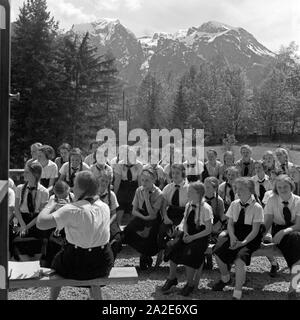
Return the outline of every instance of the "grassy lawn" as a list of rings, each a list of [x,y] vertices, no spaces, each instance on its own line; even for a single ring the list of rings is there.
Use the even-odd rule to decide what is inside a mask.
[[[188,298],[183,297],[178,294],[179,289],[183,287],[185,280],[185,275],[183,266],[178,268],[179,284],[169,295],[162,295],[160,289],[167,277],[168,273],[168,263],[164,263],[158,268],[145,271],[139,270],[139,257],[137,253],[129,247],[124,247],[116,261],[114,266],[132,266],[136,267],[139,275],[139,280],[138,284],[126,285],[113,285],[104,287],[102,291],[105,300],[192,300],[196,299],[205,300],[230,300],[232,296],[233,286],[226,287],[224,292],[213,292],[210,288],[213,282],[219,279],[219,273],[215,262],[213,271],[204,271],[197,290]],[[268,260],[264,257],[253,257],[250,268],[248,266],[247,281],[243,290],[243,299],[248,300],[282,300],[286,299],[286,293],[288,289],[289,274],[285,262],[283,258],[277,258],[280,265],[280,270],[276,278],[271,278],[268,273],[270,267]],[[14,300],[48,300],[49,288],[32,288],[28,289],[9,290],[9,299]],[[62,289],[59,299],[70,300],[86,300],[88,297],[88,289],[66,287]],[[234,278],[234,266],[231,273]]]

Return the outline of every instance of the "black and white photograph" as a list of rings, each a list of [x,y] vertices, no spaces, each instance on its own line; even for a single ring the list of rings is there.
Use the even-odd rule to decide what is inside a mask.
[[[98,316],[189,315],[200,315],[201,300],[300,300],[300,0],[290,0],[0,0],[0,300],[98,300]]]

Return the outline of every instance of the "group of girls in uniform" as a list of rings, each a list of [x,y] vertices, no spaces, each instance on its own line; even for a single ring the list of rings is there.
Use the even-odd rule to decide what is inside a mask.
[[[244,268],[250,264],[252,253],[258,249],[263,241],[275,243],[281,250],[290,268],[300,263],[300,199],[299,194],[300,174],[299,167],[290,162],[287,150],[278,147],[275,152],[267,151],[260,160],[253,160],[251,148],[247,145],[240,147],[240,159],[236,161],[232,151],[225,151],[222,164],[215,149],[207,150],[207,159],[204,163],[187,159],[181,164],[174,163],[174,152],[169,163],[150,164],[139,161],[131,146],[121,146],[128,158],[123,159],[119,154],[113,159],[107,159],[107,153],[101,153],[97,141],[90,144],[91,153],[84,160],[82,151],[65,143],[58,148],[59,155],[53,163],[54,151],[52,147],[36,143],[31,146],[32,158],[26,162],[24,176],[25,183],[16,187],[14,214],[19,224],[18,233],[22,236],[32,236],[47,239],[41,260],[44,266],[52,265],[62,246],[75,240],[62,228],[67,225],[58,219],[46,234],[35,226],[39,214],[48,203],[55,203],[51,210],[57,212],[62,208],[79,200],[76,196],[76,177],[87,170],[97,183],[97,191],[87,192],[89,196],[86,200],[91,204],[99,200],[105,203],[110,212],[109,229],[109,241],[114,260],[122,248],[122,243],[127,244],[140,253],[140,266],[142,270],[149,269],[153,264],[153,257],[157,254],[156,267],[163,261],[170,263],[169,276],[161,289],[166,295],[178,282],[176,272],[177,265],[184,265],[186,269],[186,284],[180,292],[183,296],[188,296],[197,288],[203,268],[212,269],[213,265],[212,255],[205,254],[209,244],[213,245],[212,253],[220,271],[220,280],[214,284],[212,290],[219,291],[231,282],[230,273],[231,265],[235,265],[235,286],[233,299],[241,299],[246,272]],[[271,265],[271,275],[275,275],[279,268],[275,258],[269,257]],[[295,291],[291,286],[288,297],[294,297]],[[120,225],[125,225],[123,232]]]

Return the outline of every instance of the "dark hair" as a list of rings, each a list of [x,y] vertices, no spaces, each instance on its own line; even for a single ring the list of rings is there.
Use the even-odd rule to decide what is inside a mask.
[[[182,164],[172,164],[170,172],[171,177],[172,175],[172,171],[173,169],[177,169],[181,170],[182,174],[182,178],[185,178],[186,177],[186,173],[185,166]]]
[[[100,145],[98,144],[100,143],[96,140],[92,141],[91,141],[89,145],[90,150],[91,150],[94,144]]]
[[[199,195],[200,200],[199,203],[201,203],[203,199],[205,192],[205,187],[203,183],[199,181],[197,181],[189,183],[189,187],[193,188]]]
[[[26,164],[26,166],[34,177],[35,177],[36,181],[35,182],[36,189],[41,178],[42,172],[42,167],[40,163],[38,162],[30,162]],[[21,199],[20,206],[22,205],[24,201],[24,197],[26,189],[28,185],[28,182],[26,182],[23,186],[21,192]],[[33,202],[33,203],[35,207],[35,198]]]
[[[214,153],[214,154],[217,158],[217,151],[214,149],[210,149],[206,152],[208,153],[212,153],[210,152]]]
[[[235,182],[236,184],[240,183],[247,186],[247,187],[249,191],[254,197],[256,201],[257,202],[261,205],[262,205],[261,202],[258,197],[255,191],[255,184],[254,180],[250,177],[238,177]]]
[[[87,171],[82,171],[77,174],[75,178],[75,184],[77,184],[80,190],[84,191],[79,200],[83,200],[85,198],[91,197],[95,197],[98,193],[99,185],[98,181],[95,176],[91,172],[86,170]]]
[[[67,143],[64,143],[60,145],[58,149],[59,152],[61,149],[65,149],[70,152],[71,150],[71,145]]]
[[[47,145],[42,145],[44,146],[41,146],[38,150],[44,153],[44,154],[48,160],[52,160],[55,156],[55,152],[53,148],[51,146]]]
[[[71,174],[71,156],[74,155],[79,155],[81,160],[80,167],[79,171],[82,171],[83,167],[82,162],[82,153],[80,149],[78,148],[73,148],[69,153],[69,182],[70,187],[73,187],[74,185],[74,181],[75,175]]]

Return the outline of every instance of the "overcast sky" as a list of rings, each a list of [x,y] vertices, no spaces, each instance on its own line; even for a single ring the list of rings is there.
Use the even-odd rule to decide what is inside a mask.
[[[193,26],[199,26],[203,23],[211,20],[225,23],[237,27],[242,27],[251,33],[264,45],[272,51],[277,51],[281,44],[287,45],[293,40],[300,46],[300,0],[47,0],[48,8],[54,18],[60,22],[60,28],[68,29],[74,24],[89,22],[102,18],[118,18],[122,24],[134,32],[137,36],[150,35],[157,31],[166,32],[173,32]],[[11,0],[13,22],[19,14],[19,8],[25,0]]]

